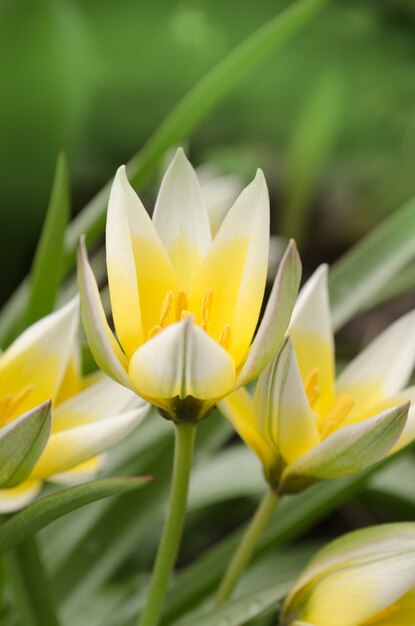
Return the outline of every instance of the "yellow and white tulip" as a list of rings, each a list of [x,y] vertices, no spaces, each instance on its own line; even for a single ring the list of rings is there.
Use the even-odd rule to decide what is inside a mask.
[[[334,344],[327,288],[327,267],[321,266],[302,289],[294,309],[288,337],[280,352],[259,378],[254,397],[245,389],[240,389],[220,403],[221,409],[234,425],[241,436],[262,460],[267,478],[273,487],[283,493],[295,492],[318,480],[344,477],[362,470],[382,459],[391,449],[404,445],[415,436],[415,410],[411,409],[406,429],[409,401],[415,399],[415,387],[405,388],[415,364],[415,311],[404,316],[383,332],[347,366],[335,380]]]
[[[118,170],[111,191],[107,217],[106,240],[107,268],[112,311],[117,339],[113,334],[106,320],[95,279],[88,263],[85,247],[81,241],[79,256],[79,278],[83,319],[90,346],[98,365],[110,376],[159,408],[162,414],[175,421],[195,421],[204,417],[219,399],[239,386],[255,379],[277,351],[288,325],[300,278],[300,263],[294,243],[290,245],[280,266],[264,318],[253,340],[262,304],[267,272],[269,237],[269,204],[267,186],[260,170],[255,179],[239,196],[227,214],[213,240],[206,208],[196,175],[182,150],[178,150],[162,181],[152,221],[128,181],[124,166]]]
[[[0,357],[0,513],[9,512],[23,507],[38,494],[45,479],[65,483],[76,483],[94,476],[99,469],[100,461],[98,455],[122,439],[139,423],[146,413],[148,405],[138,401],[136,396],[101,373],[82,379],[79,369],[76,337],[79,323],[79,304],[77,298],[58,311],[42,319],[24,331]]]
[[[281,624],[286,626],[412,626],[415,622],[415,523],[396,523],[355,531],[336,540],[324,548],[316,555],[300,577],[287,599],[282,611]]]

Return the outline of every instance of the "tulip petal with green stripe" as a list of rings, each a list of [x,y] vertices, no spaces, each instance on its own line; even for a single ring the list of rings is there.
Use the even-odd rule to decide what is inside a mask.
[[[376,416],[353,425],[342,428],[336,431],[316,447],[286,467],[281,477],[281,489],[287,493],[297,491],[317,480],[341,478],[348,476],[363,470],[382,459],[393,447],[403,430],[407,419],[409,402],[402,406],[387,410]]]

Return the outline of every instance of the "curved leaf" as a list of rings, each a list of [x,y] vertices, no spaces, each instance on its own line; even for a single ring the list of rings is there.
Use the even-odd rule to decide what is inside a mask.
[[[0,527],[0,553],[13,548],[26,538],[49,524],[56,519],[74,510],[92,502],[115,495],[123,494],[143,486],[150,481],[151,477],[138,477],[136,478],[118,478],[97,480],[58,491],[40,499],[12,517]]]
[[[278,603],[285,595],[289,589],[291,580],[284,583],[274,584],[230,601],[218,608],[212,610],[203,614],[199,613],[193,614],[191,618],[174,622],[174,626],[194,626],[195,623],[199,626],[217,626],[220,624],[226,624],[226,626],[239,626],[260,615],[272,607],[276,607]]]
[[[331,306],[334,327],[337,329],[374,299],[375,295],[415,257],[415,198],[413,198],[400,209],[394,213],[349,250],[331,269],[329,279],[329,286]]]
[[[64,153],[60,153],[57,160],[55,174],[47,213],[41,236],[36,251],[29,279],[30,284],[25,325],[29,325],[53,311],[57,292],[60,284],[62,269],[64,236],[70,213],[69,188],[67,166]]]

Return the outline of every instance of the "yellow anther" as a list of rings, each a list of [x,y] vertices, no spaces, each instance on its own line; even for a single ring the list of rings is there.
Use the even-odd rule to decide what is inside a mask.
[[[191,312],[186,309],[185,309],[183,310],[182,310],[180,319],[182,320],[192,315]]]
[[[10,399],[10,401],[7,407],[7,412],[11,412],[18,407],[18,405],[22,403],[33,390],[35,385],[29,384],[23,388],[23,389]]]
[[[163,329],[165,327],[170,313],[172,309],[173,305],[174,298],[174,294],[172,290],[169,290],[166,295],[161,308],[159,324]]]
[[[310,373],[305,382],[305,387],[306,393],[310,406],[314,406],[320,395],[320,388],[319,384],[320,378],[320,371],[315,367]]]
[[[207,331],[209,325],[209,321],[212,309],[214,292],[212,288],[207,288],[205,291],[202,302],[201,313],[201,326],[203,330]]]
[[[160,325],[158,324],[154,326],[153,327],[149,332],[148,335],[148,339],[150,339],[152,338],[162,330],[163,330],[163,327]]]
[[[179,291],[176,296],[176,320],[179,321],[182,319],[182,313],[183,311],[188,309],[188,298],[187,294],[183,291]]]
[[[353,407],[354,401],[350,396],[339,396],[328,414],[319,417],[319,428],[322,439],[331,434],[337,428]]]
[[[12,399],[12,395],[4,395],[4,396],[0,398],[0,419],[4,419]]]
[[[230,325],[225,325],[222,329],[219,339],[219,343],[226,351],[229,347],[229,346],[231,338],[231,329]]]

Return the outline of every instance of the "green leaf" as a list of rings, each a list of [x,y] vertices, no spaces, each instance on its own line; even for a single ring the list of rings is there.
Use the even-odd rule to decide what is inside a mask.
[[[10,488],[18,485],[28,477],[39,458],[49,438],[51,427],[51,402],[48,401],[29,411],[0,429],[0,487]]]
[[[323,7],[327,0],[301,0],[279,14],[255,32],[243,42],[196,84],[165,119],[141,150],[127,163],[127,170],[130,182],[136,187],[142,184],[157,165],[169,148],[186,138],[230,92],[272,52],[300,30]],[[65,240],[64,261],[64,270],[66,274],[74,267],[77,242],[81,234],[86,234],[89,243],[97,240],[103,232],[105,223],[105,213],[111,185],[110,181],[87,205],[67,229]],[[0,345],[6,345],[15,335],[16,321],[22,314],[28,295],[28,284],[25,280],[15,292],[0,315]]]
[[[280,485],[283,493],[295,493],[317,480],[343,478],[359,472],[378,462],[390,451],[402,432],[408,416],[409,402],[404,405],[387,410],[371,418],[358,423],[347,426],[336,431],[320,444],[287,466],[282,474]]]
[[[329,277],[329,289],[334,328],[339,328],[372,301],[376,294],[404,268],[415,256],[415,198],[412,199],[366,236],[347,252],[331,269]]]
[[[269,609],[276,606],[286,594],[290,586],[290,582],[286,583],[274,584],[230,601],[218,608],[212,610],[206,613],[194,613],[191,618],[174,622],[174,626],[193,626],[196,624],[199,626],[218,626],[218,624],[226,624],[226,626],[239,626],[260,615]]]
[[[286,167],[288,175],[288,180],[282,212],[281,236],[294,237],[300,247],[306,236],[314,196],[339,129],[339,122],[342,105],[342,91],[338,76],[331,73],[322,78],[313,89],[312,93],[304,97],[305,106],[300,115],[289,150]]]
[[[151,479],[147,477],[138,477],[136,478],[121,478],[103,479],[94,481],[57,491],[37,501],[15,515],[0,527],[0,553],[13,548],[26,538],[60,517],[92,502],[115,495],[126,493],[146,485]]]
[[[64,154],[60,153],[58,157],[50,199],[45,222],[35,255],[29,279],[29,288],[25,326],[29,325],[53,311],[63,269],[63,249],[65,230],[68,223],[70,211],[69,188],[66,159]]]

